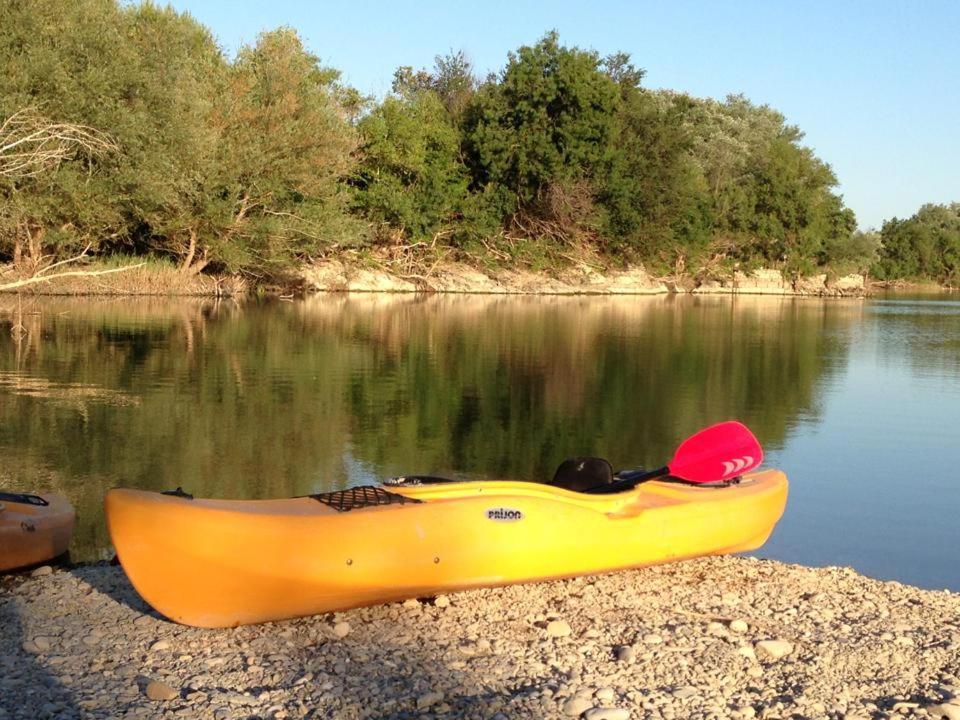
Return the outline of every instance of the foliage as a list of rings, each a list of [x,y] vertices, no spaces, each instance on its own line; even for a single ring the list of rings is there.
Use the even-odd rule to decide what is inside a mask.
[[[504,212],[513,212],[542,200],[547,189],[553,185],[588,179],[609,153],[614,134],[614,116],[618,103],[618,89],[614,80],[600,70],[601,60],[595,53],[560,46],[557,33],[550,33],[534,46],[525,46],[510,54],[507,66],[498,79],[488,81],[478,92],[465,120],[465,144],[475,184],[479,187],[496,186],[506,191]]]
[[[362,139],[362,158],[357,179],[356,206],[371,219],[411,240],[428,239],[448,231],[461,215],[468,196],[469,175],[459,156],[459,135],[437,92],[432,89],[406,90],[402,96],[388,98],[360,122],[359,129]]]
[[[960,285],[960,202],[947,205],[926,204],[917,213],[905,220],[894,218],[884,223],[880,236],[879,258],[874,269],[878,278],[887,280],[904,279],[933,278],[940,282],[953,285]]]
[[[211,268],[267,277],[313,255],[360,243],[439,244],[483,262],[546,265],[585,250],[614,262],[639,261],[680,273],[704,273],[728,264],[764,264],[802,273],[830,266],[866,270],[877,256],[875,237],[854,233],[855,218],[837,193],[832,169],[803,144],[803,133],[775,110],[735,95],[721,102],[643,88],[644,73],[625,52],[606,56],[562,44],[554,31],[510,54],[502,71],[479,81],[462,51],[438,57],[432,70],[397,69],[391,94],[375,103],[340,82],[338,71],[323,66],[289,27],[267,32],[232,58],[226,58],[207,29],[188,15],[147,2],[127,5],[116,0],[0,0],[0,125],[28,117],[39,126],[76,128],[100,145],[67,144],[25,173],[0,172],[0,258],[35,258],[90,250],[169,257],[188,273]],[[925,219],[903,229],[895,223],[886,228],[877,272],[885,276],[919,275],[955,276],[954,249]]]
[[[84,126],[109,137],[120,150],[105,157],[80,156],[43,175],[8,179],[0,188],[0,254],[29,241],[31,252],[92,244],[94,249],[172,254],[194,271],[208,262],[230,269],[259,269],[330,242],[336,227],[344,226],[346,199],[336,181],[348,168],[354,143],[336,73],[321,67],[289,29],[263,35],[255,47],[242,49],[233,63],[226,61],[209,32],[188,15],[147,3],[125,7],[111,0],[80,0],[76,2],[0,0],[0,119],[31,107],[53,122]]]

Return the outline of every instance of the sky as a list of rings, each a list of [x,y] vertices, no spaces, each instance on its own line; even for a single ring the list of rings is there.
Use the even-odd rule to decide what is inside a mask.
[[[836,172],[846,204],[855,210],[861,229],[879,228],[886,218],[911,216],[923,203],[960,201],[960,0],[849,0],[789,2],[781,0],[634,2],[556,0],[549,2],[486,0],[482,3],[399,0],[388,2],[305,0],[173,0],[171,4],[207,25],[229,55],[244,43],[254,42],[259,32],[284,25],[296,28],[310,50],[325,63],[342,71],[344,80],[367,94],[382,96],[389,91],[394,70],[399,66],[432,67],[435,55],[464,49],[480,75],[501,70],[511,49],[536,42],[545,32],[556,28],[563,44],[596,50],[602,55],[623,50],[647,73],[644,85],[720,99],[741,92],[754,102],[775,107],[807,134],[805,140]]]

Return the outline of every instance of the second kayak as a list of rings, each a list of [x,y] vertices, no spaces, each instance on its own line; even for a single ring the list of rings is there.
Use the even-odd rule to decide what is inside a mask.
[[[65,553],[68,549],[74,526],[74,509],[66,499],[58,495],[38,495],[18,493],[0,492],[0,572],[25,567],[47,561]]]

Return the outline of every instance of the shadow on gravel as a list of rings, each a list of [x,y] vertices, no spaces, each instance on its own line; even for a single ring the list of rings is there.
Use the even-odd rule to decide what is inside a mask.
[[[562,684],[564,677],[528,678],[520,658],[496,654],[489,648],[467,654],[461,650],[463,629],[446,621],[428,601],[411,610],[397,604],[232,629],[212,630],[176,625],[156,613],[135,591],[120,568],[102,564],[74,568],[71,572],[79,580],[124,608],[121,615],[127,643],[146,645],[158,639],[168,640],[173,648],[171,658],[182,652],[193,657],[175,666],[162,662],[146,667],[136,683],[142,688],[156,673],[184,683],[176,688],[181,696],[165,707],[168,712],[194,712],[204,716],[216,708],[230,707],[230,718],[270,718],[282,709],[288,717],[308,718],[402,720],[433,717],[487,720],[497,713],[536,720],[557,716],[556,710],[542,711],[537,698],[547,683]],[[351,628],[347,637],[338,638],[332,627],[343,619]],[[142,696],[125,710],[153,708]],[[187,705],[187,697],[197,692],[205,698],[199,704]],[[143,616],[155,617],[156,623],[137,621]],[[510,673],[499,672],[505,665],[514,665]],[[490,639],[496,638],[497,629],[487,629]]]
[[[116,602],[129,608],[139,613],[150,614],[162,618],[150,605],[140,597],[119,566],[114,566],[105,562],[76,566],[70,571],[74,576],[95,590],[109,597]],[[104,572],[107,567],[112,571]]]
[[[488,720],[500,713],[507,717],[541,720],[558,716],[556,706],[541,707],[539,700],[544,687],[565,684],[567,678],[547,669],[547,677],[532,677],[521,655],[505,651],[497,653],[487,644],[484,648],[463,653],[465,628],[442,617],[428,600],[415,609],[407,609],[396,603],[245,629],[252,634],[251,645],[269,638],[265,645],[274,644],[285,634],[292,634],[293,645],[299,645],[293,671],[285,676],[280,684],[291,694],[301,685],[323,690],[319,697],[309,691],[319,702],[306,701],[307,718],[409,720],[416,718],[456,718]],[[331,638],[328,630],[341,620],[352,626],[347,638]],[[487,627],[482,632],[497,643],[497,627]],[[317,640],[303,642],[313,632]]]
[[[21,603],[18,599],[34,585],[26,576],[0,576],[0,720],[8,720],[44,717],[69,719],[82,717],[82,713],[75,705],[71,692],[66,688],[44,667],[42,659],[52,647],[46,644],[57,641],[29,637],[21,616]],[[37,642],[48,649],[37,647]]]

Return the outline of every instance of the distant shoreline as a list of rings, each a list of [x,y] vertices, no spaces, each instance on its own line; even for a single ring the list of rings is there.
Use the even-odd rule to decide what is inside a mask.
[[[283,282],[267,287],[267,293],[287,297],[323,292],[443,293],[512,295],[647,295],[680,294],[860,297],[870,294],[871,286],[862,275],[853,274],[835,278],[822,274],[790,280],[778,270],[764,269],[734,273],[700,281],[684,276],[655,277],[640,265],[616,270],[582,262],[550,273],[521,269],[499,268],[484,269],[458,262],[438,263],[421,272],[399,270],[376,260],[361,262],[333,258],[303,265]],[[116,268],[118,263],[93,261],[82,268],[92,274],[49,279],[20,289],[0,289],[0,293],[48,296],[115,296],[239,297],[250,293],[249,284],[239,275],[186,274],[170,264],[155,263],[105,275],[94,275],[106,268]],[[10,265],[0,266],[0,287],[20,278]]]

